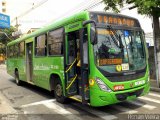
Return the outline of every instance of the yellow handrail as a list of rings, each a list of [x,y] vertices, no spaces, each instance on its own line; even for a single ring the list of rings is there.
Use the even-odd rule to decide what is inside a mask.
[[[67,73],[72,67],[75,63],[77,59],[76,58],[73,62],[65,72]]]
[[[66,89],[68,90],[73,83],[77,77],[77,73],[74,78],[73,78],[71,82]]]

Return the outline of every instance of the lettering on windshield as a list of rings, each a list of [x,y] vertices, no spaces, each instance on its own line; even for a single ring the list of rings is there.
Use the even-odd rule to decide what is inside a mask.
[[[98,29],[97,32],[98,34],[103,35],[113,35],[115,33],[113,31],[105,29]]]
[[[122,64],[122,59],[99,59],[99,64],[100,66],[107,65],[112,65],[115,64],[113,65]]]

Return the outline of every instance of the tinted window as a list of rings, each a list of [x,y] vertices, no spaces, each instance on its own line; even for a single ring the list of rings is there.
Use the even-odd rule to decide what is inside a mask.
[[[14,56],[15,58],[19,56],[18,55],[19,48],[17,43],[15,46],[14,44]]]
[[[11,56],[11,46],[8,46],[7,51],[7,57],[10,58]]]
[[[61,29],[63,28],[59,29],[49,32],[48,37],[48,43],[49,55],[62,55],[63,53],[63,29]]]
[[[7,47],[7,58],[11,57],[9,55],[10,51],[9,53],[9,47]]]
[[[24,55],[25,48],[24,43],[25,42],[21,42],[20,44],[19,42],[19,57],[23,57]]]
[[[13,49],[14,51],[14,46],[10,46],[9,49],[9,53],[8,53],[10,58],[11,58],[15,55],[12,53],[14,53]]]
[[[35,50],[36,57],[37,56],[45,56],[46,54],[46,35],[41,35],[37,37],[36,36]]]

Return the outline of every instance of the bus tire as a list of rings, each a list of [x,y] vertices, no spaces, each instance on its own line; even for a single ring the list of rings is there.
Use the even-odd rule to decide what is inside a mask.
[[[64,104],[67,102],[67,98],[64,96],[63,91],[62,83],[61,83],[60,79],[58,79],[55,81],[54,94],[57,102]]]
[[[21,81],[19,79],[19,75],[18,71],[15,71],[15,77],[16,83],[19,87],[21,85]]]

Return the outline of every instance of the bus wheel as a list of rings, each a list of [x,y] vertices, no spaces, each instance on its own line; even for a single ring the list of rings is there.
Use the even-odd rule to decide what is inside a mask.
[[[67,99],[63,94],[63,88],[61,83],[60,80],[57,80],[55,84],[54,93],[55,97],[57,101],[63,104],[66,103]]]
[[[15,77],[16,83],[19,87],[21,85],[21,81],[19,79],[19,75],[18,71],[15,71]]]

